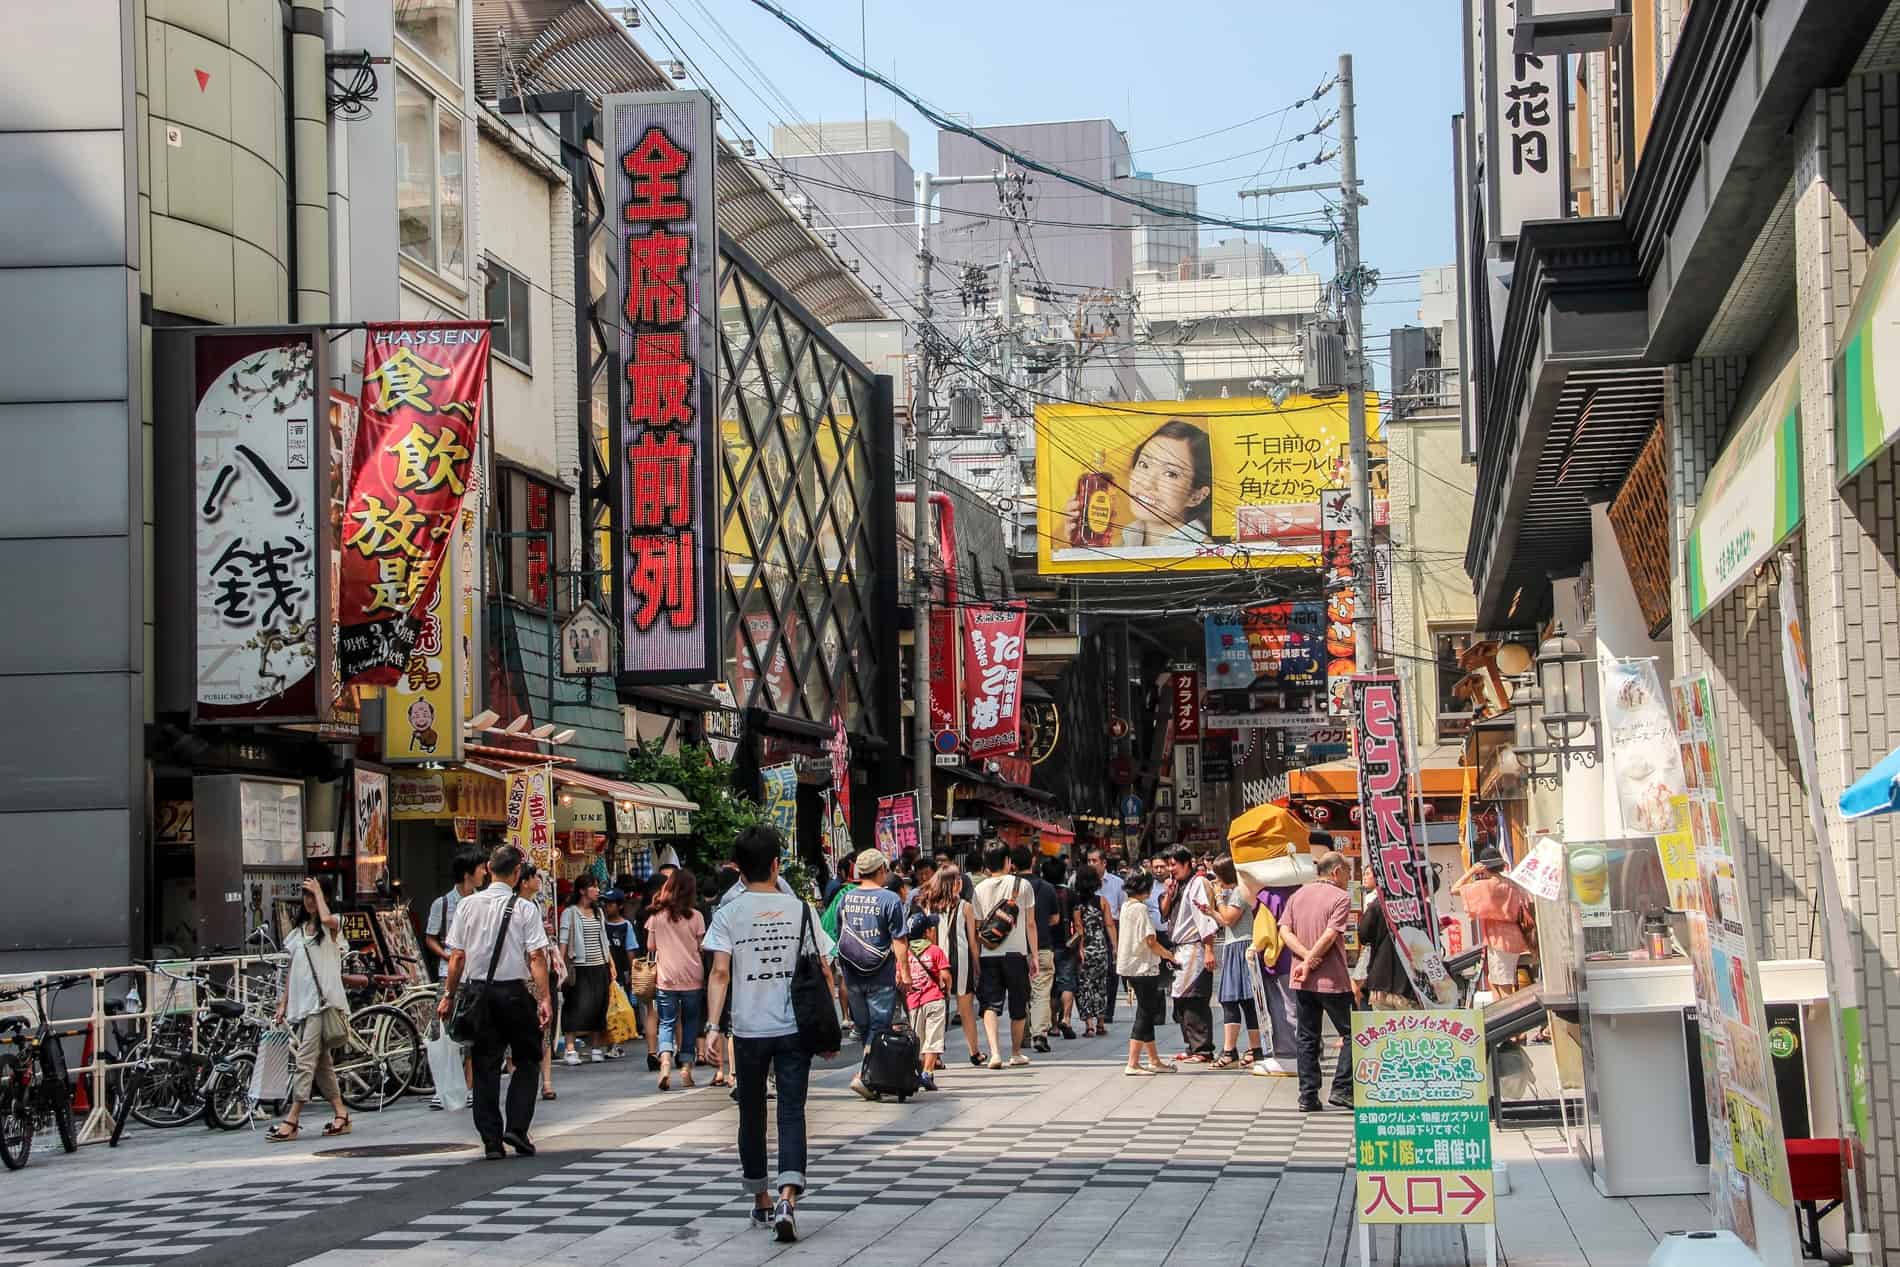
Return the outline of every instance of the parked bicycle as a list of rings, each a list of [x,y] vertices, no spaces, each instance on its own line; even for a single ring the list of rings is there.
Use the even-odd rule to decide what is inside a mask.
[[[30,986],[0,994],[0,1003],[31,997],[34,1017],[16,1014],[0,1019],[0,1052],[0,1162],[11,1171],[26,1166],[35,1134],[50,1125],[56,1129],[64,1150],[69,1153],[78,1149],[77,1126],[74,1119],[72,1086],[62,1045],[64,1037],[84,1035],[84,1029],[55,1029],[49,1017],[61,990],[90,979],[83,973],[37,980]]]
[[[436,1018],[436,1003],[440,996],[438,984],[431,982],[417,982],[405,974],[385,974],[378,971],[375,962],[361,952],[354,951],[345,957],[342,980],[354,1015],[375,1008],[393,1008],[408,1017],[419,1036],[426,1034]],[[433,1077],[426,1060],[421,1059],[408,1083],[407,1092],[411,1094],[434,1094]],[[394,1056],[399,1054],[400,1033],[383,1035]],[[396,957],[403,962],[417,962],[402,956]]]
[[[170,984],[166,994],[183,987],[196,1005],[154,1017],[147,1035],[127,1052],[117,1082],[109,1144],[116,1147],[130,1117],[152,1127],[170,1127],[201,1119],[214,1128],[233,1129],[251,1122],[255,1106],[250,1097],[258,1043],[266,1024],[264,1009],[222,994],[206,973],[177,974],[162,964],[151,964],[152,975]]]

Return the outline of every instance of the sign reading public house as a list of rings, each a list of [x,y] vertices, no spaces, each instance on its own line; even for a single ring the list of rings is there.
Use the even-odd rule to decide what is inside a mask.
[[[338,603],[338,670],[346,683],[393,686],[408,669],[473,474],[491,338],[486,322],[370,324],[367,329],[361,416],[352,457],[349,497],[343,518]]]
[[[701,92],[622,94],[606,99],[607,171],[623,288],[618,350],[620,412],[616,456],[619,491],[616,557],[625,674],[647,682],[702,681],[720,676],[717,639],[719,538],[714,478],[719,438],[714,403],[716,233],[713,225],[715,139],[711,99]]]

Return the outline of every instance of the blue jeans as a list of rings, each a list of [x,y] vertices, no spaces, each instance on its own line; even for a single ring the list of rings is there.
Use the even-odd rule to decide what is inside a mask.
[[[657,994],[659,1026],[657,1052],[675,1054],[679,1064],[688,1065],[694,1062],[697,1041],[703,1023],[704,995],[698,991],[659,990]]]
[[[864,1043],[868,1047],[874,1036],[890,1027],[898,999],[898,994],[895,980],[883,981],[875,977],[860,977],[848,968],[844,970],[848,1005],[852,1020],[862,1033]]]
[[[745,1193],[755,1196],[766,1192],[766,1074],[769,1065],[776,1076],[779,1172],[774,1190],[790,1187],[801,1193],[805,1187],[807,1154],[805,1110],[812,1058],[804,1049],[800,1038],[795,1034],[768,1038],[734,1037],[734,1073],[740,1113],[738,1143]]]

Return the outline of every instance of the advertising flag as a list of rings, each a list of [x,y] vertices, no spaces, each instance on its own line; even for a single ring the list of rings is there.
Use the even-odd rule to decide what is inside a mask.
[[[972,605],[964,613],[964,692],[968,710],[966,745],[971,756],[990,757],[1012,753],[1019,745],[1019,728],[1026,614],[1024,604]]]
[[[1362,675],[1352,678],[1353,747],[1357,757],[1362,859],[1376,885],[1394,943],[1419,999],[1429,1006],[1448,1007],[1457,1000],[1457,988],[1445,967],[1436,936],[1437,922],[1432,902],[1432,870],[1425,848],[1412,831],[1400,681],[1394,675]]]
[[[961,676],[958,663],[957,611],[953,606],[932,607],[929,619],[929,685],[930,729],[933,736],[946,731],[959,732],[961,728]]]
[[[351,464],[350,493],[344,516],[338,603],[340,674],[345,682],[388,686],[397,682],[408,665],[473,473],[490,347],[490,331],[486,322],[370,324],[365,355],[361,417]]]

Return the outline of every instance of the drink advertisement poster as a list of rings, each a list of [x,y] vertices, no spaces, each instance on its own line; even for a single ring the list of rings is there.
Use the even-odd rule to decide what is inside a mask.
[[[1720,726],[1712,682],[1707,674],[1695,674],[1674,681],[1670,701],[1678,748],[1685,771],[1694,770],[1687,796],[1688,824],[1697,874],[1695,885],[1671,883],[1699,900],[1688,911],[1691,957],[1700,1027],[1711,1144],[1711,1195],[1717,1222],[1760,1251],[1767,1236],[1761,1224],[1776,1205],[1784,1209],[1773,1216],[1791,1232],[1792,1195],[1778,1100],[1767,1054],[1766,1025],[1759,970],[1751,942],[1745,892],[1733,851],[1734,833],[1725,795],[1726,782]],[[1757,1192],[1772,1206],[1754,1200]]]
[[[1354,1149],[1358,1220],[1364,1224],[1489,1223],[1494,1221],[1489,1085],[1482,1011],[1472,1010],[1353,1012],[1349,1045],[1354,1071]]]

